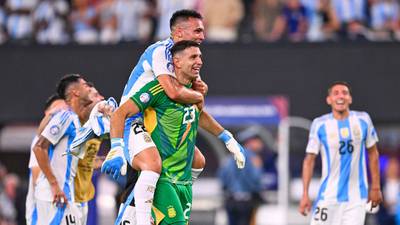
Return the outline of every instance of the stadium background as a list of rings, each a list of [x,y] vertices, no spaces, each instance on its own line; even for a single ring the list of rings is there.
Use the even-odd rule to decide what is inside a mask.
[[[352,109],[369,111],[381,137],[380,148],[383,154],[398,154],[399,117],[400,107],[398,103],[398,88],[400,81],[398,74],[398,60],[400,56],[400,45],[396,43],[343,43],[311,43],[246,44],[204,44],[202,48],[204,56],[204,66],[201,77],[209,84],[209,96],[260,96],[283,95],[289,100],[289,115],[311,119],[330,110],[325,104],[326,86],[335,80],[347,80],[352,86],[354,102]],[[27,176],[27,168],[29,136],[41,117],[43,104],[48,95],[54,91],[56,81],[65,73],[81,73],[94,83],[104,96],[118,96],[124,84],[144,45],[128,44],[110,46],[0,46],[1,78],[0,93],[3,97],[0,118],[2,128],[0,147],[1,161],[10,172],[16,173],[25,180]],[[291,163],[302,159],[307,136],[306,132],[293,129],[291,137]],[[214,177],[218,164],[212,149],[205,152],[209,158],[205,177]],[[297,167],[293,168],[292,174],[300,175],[300,164],[296,163]],[[14,127],[19,135],[12,137]],[[212,215],[210,221],[216,220]]]
[[[250,25],[247,7],[246,13],[240,26],[238,40],[231,43],[216,43],[206,41],[202,46],[204,65],[201,72],[203,80],[209,85],[209,97],[244,97],[253,98],[273,96],[284,96],[288,102],[289,116],[310,120],[330,110],[325,101],[327,85],[340,79],[349,82],[352,88],[354,102],[351,109],[369,112],[377,128],[380,140],[379,147],[382,157],[383,169],[388,158],[399,159],[400,139],[400,112],[399,95],[400,78],[399,74],[400,44],[394,41],[375,42],[367,41],[365,37],[356,39],[341,38],[320,42],[306,42],[292,43],[288,41],[265,42],[256,38],[248,40]],[[107,97],[114,96],[118,100],[131,70],[146,47],[143,40],[106,45],[95,44],[80,45],[73,41],[65,45],[42,45],[35,42],[32,37],[13,40],[11,35],[10,40],[0,45],[0,94],[1,98],[0,117],[0,164],[7,168],[7,175],[0,165],[0,195],[4,195],[3,177],[16,173],[21,181],[16,189],[15,205],[18,213],[23,211],[28,172],[29,146],[37,125],[41,118],[44,102],[55,89],[55,85],[61,76],[67,73],[80,73],[95,84],[100,93]],[[198,145],[204,152],[207,158],[206,170],[195,185],[194,210],[192,216],[192,225],[226,225],[226,220],[222,203],[222,193],[216,176],[216,172],[221,163],[219,147],[210,142],[205,134],[201,132]],[[299,179],[307,136],[307,130],[292,127],[289,138],[289,159],[287,167],[290,178],[288,190],[290,196],[289,211],[283,217],[288,217],[287,224],[307,224],[308,218],[301,217],[296,211],[300,189]],[[98,191],[98,225],[110,224],[115,215],[114,196],[118,191],[116,184],[103,177],[99,186],[106,187]],[[264,191],[263,196],[267,201],[259,211],[257,224],[273,225],[284,224],[277,203],[277,190]],[[369,216],[366,223],[370,225],[377,225],[380,218],[388,215]],[[274,139],[270,146],[278,145],[277,127],[268,127]],[[0,42],[4,41],[2,34],[1,8],[5,1],[0,1]],[[236,133],[246,128],[246,125],[229,128]],[[18,221],[10,225],[21,224],[23,214],[18,214]],[[319,167],[315,171],[316,182],[319,177]],[[382,169],[382,182],[385,183],[385,173]],[[6,224],[0,218],[0,225]]]

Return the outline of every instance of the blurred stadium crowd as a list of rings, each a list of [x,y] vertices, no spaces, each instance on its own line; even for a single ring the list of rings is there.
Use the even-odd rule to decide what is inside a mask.
[[[217,1],[209,0],[176,0],[172,1],[158,0],[0,0],[0,43],[21,43],[58,44],[74,43],[83,44],[113,44],[121,42],[147,42],[164,38],[169,36],[169,18],[175,10],[183,8],[190,8],[201,12],[204,17],[208,42],[251,42],[258,41],[272,42],[283,40],[294,42],[309,41],[333,41],[345,39],[355,40],[364,39],[372,41],[391,41],[400,40],[399,0],[221,0]]]

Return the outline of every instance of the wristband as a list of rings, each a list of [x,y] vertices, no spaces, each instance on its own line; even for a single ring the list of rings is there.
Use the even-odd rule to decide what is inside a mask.
[[[232,137],[232,134],[227,130],[225,130],[217,137],[225,143],[229,141]]]
[[[118,147],[120,147],[124,148],[125,144],[123,138],[112,138],[111,141],[111,149]]]

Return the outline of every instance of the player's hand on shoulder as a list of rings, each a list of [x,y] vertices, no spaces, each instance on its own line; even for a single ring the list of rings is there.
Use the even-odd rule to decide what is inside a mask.
[[[193,90],[195,90],[199,92],[204,96],[207,94],[208,90],[208,86],[205,82],[200,79],[196,79],[193,83],[193,87],[192,85]]]

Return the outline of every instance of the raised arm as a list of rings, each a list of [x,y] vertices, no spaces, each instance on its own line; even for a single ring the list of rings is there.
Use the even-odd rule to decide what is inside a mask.
[[[376,145],[375,143],[372,147],[368,148],[369,169],[370,170],[371,178],[371,183],[369,192],[368,201],[372,201],[372,207],[374,207],[378,205],[382,202],[382,195],[380,182],[379,163],[379,153]]]
[[[308,192],[309,192],[309,187],[313,173],[315,164],[316,154],[308,153],[307,153],[305,158],[303,162],[302,176],[303,186],[303,193],[302,198],[299,204],[299,209],[298,209],[301,214],[305,216],[310,212],[311,208],[311,200],[310,200]]]
[[[48,155],[48,149],[51,144],[49,140],[42,136],[39,136],[39,138],[34,147],[34,152],[39,166],[41,170],[46,177],[51,187],[51,188],[53,195],[53,203],[56,203],[67,204],[67,198],[64,193],[60,188],[57,180],[52,170],[50,165],[50,161]]]

